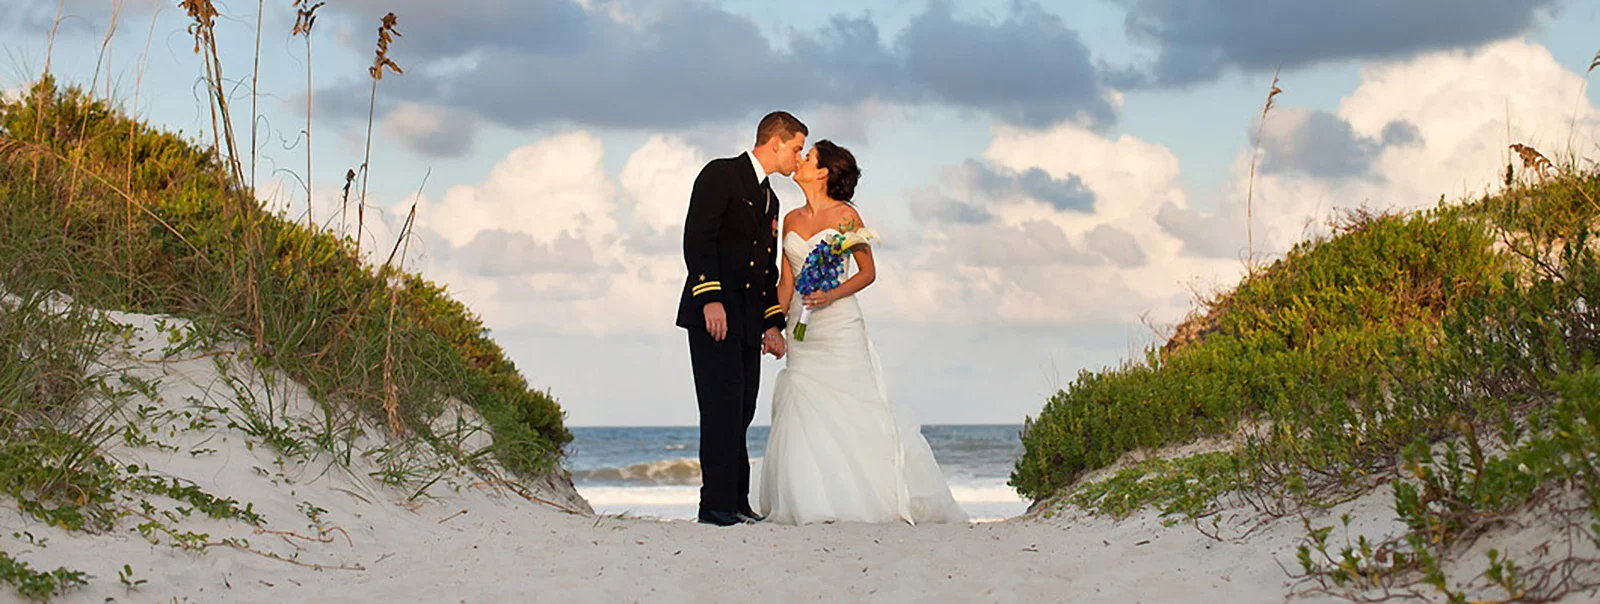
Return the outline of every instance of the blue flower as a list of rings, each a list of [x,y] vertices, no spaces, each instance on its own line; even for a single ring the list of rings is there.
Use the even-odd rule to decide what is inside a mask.
[[[842,238],[836,236],[824,238],[809,254],[801,271],[796,280],[796,291],[802,295],[838,288],[844,269],[844,251],[841,245]]]

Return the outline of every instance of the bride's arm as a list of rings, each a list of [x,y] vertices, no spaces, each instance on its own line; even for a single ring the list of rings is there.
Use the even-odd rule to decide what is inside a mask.
[[[795,288],[795,279],[787,259],[787,254],[780,254],[781,262],[779,281],[777,287],[777,295],[779,303],[784,312],[788,312]]]
[[[837,287],[829,290],[813,293],[805,297],[805,304],[808,309],[826,305],[859,292],[873,283],[876,277],[875,264],[871,249],[867,244],[857,244],[851,248],[851,253],[858,267],[858,271],[852,276]]]

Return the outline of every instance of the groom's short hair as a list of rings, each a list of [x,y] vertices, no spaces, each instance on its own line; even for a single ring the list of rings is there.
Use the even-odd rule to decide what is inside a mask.
[[[759,146],[769,140],[776,135],[781,140],[787,140],[798,134],[809,134],[807,127],[793,115],[784,111],[775,111],[763,117],[757,126],[755,145]]]

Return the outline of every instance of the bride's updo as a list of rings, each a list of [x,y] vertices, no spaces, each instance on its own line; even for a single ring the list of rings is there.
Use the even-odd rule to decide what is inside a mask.
[[[827,185],[827,194],[835,200],[848,202],[852,200],[861,172],[852,153],[848,150],[833,143],[826,139],[815,142],[814,147],[818,155],[817,166],[828,170]]]

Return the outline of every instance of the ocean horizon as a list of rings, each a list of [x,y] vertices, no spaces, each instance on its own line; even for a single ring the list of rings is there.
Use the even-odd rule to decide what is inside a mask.
[[[700,480],[698,426],[568,426],[575,439],[567,447],[566,467],[572,472],[574,484],[597,513],[668,519],[693,519],[696,513]],[[922,432],[939,463],[954,497],[974,522],[1000,521],[1023,513],[1029,504],[1006,484],[1016,459],[1021,455],[1020,424],[923,424]],[[752,493],[757,493],[769,425],[752,426],[746,438],[752,464]]]

